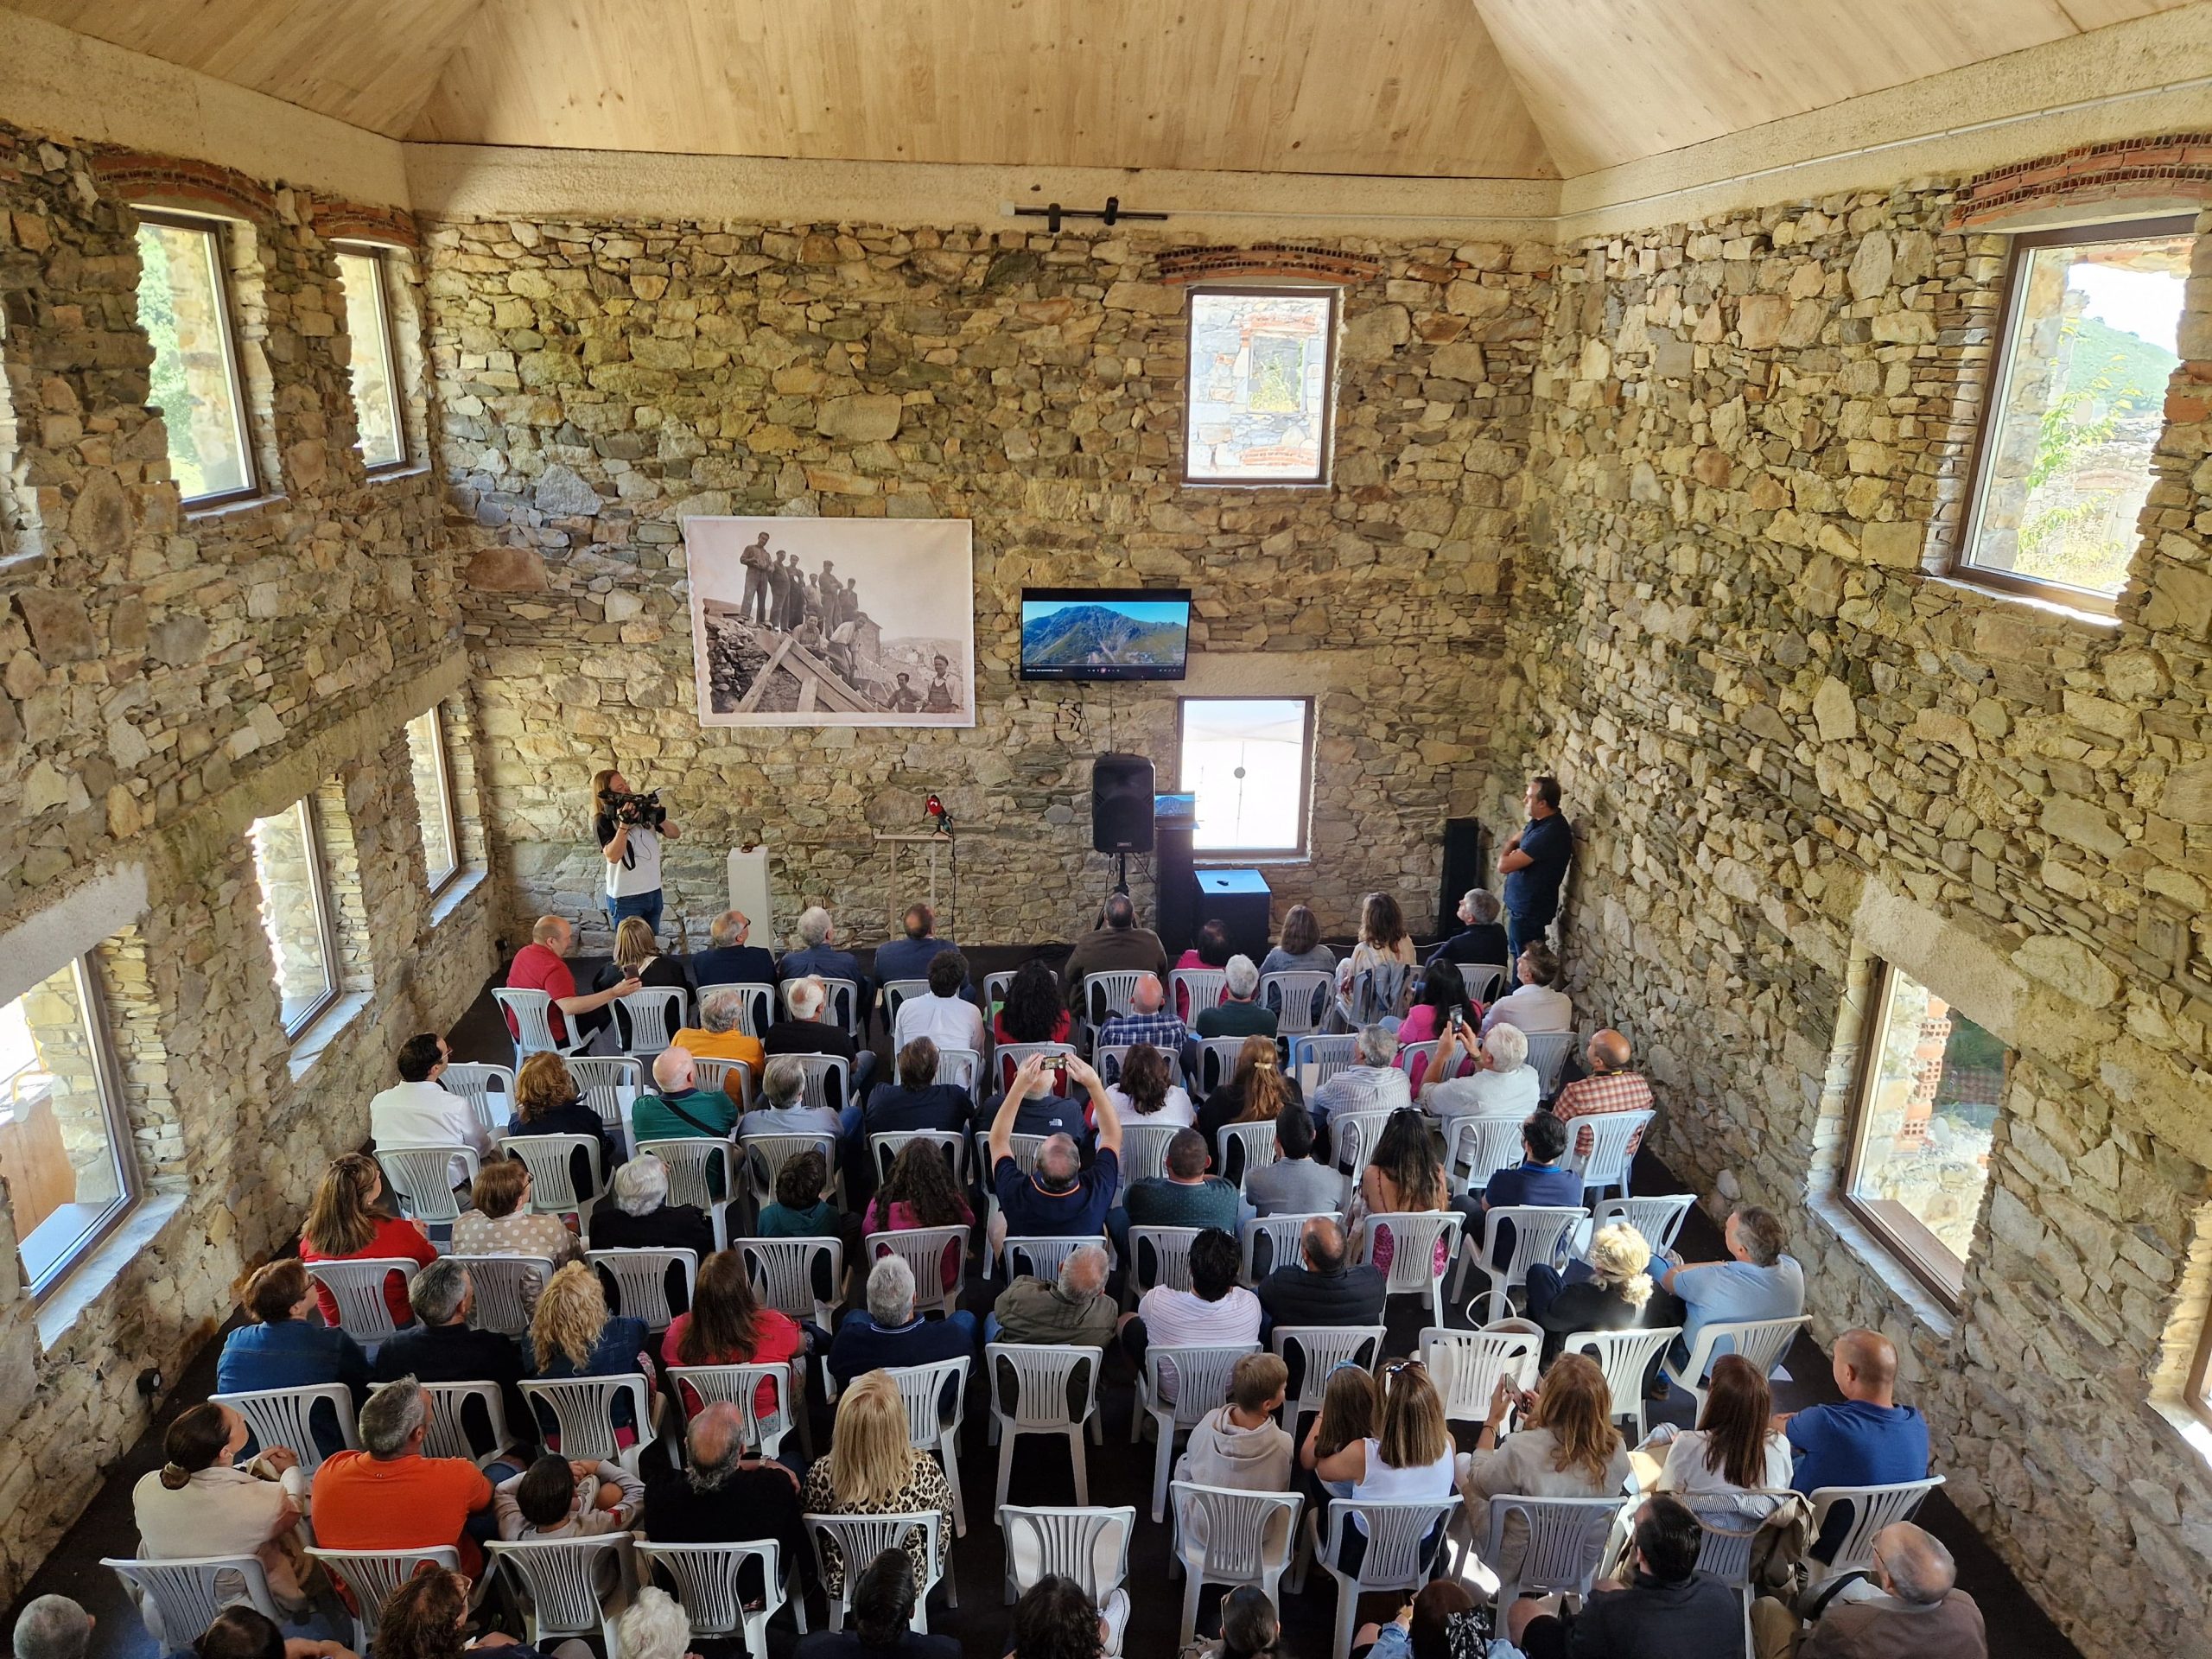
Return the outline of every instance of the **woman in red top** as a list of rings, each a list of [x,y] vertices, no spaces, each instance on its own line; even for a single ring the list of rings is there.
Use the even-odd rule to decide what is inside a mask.
[[[798,1324],[784,1313],[760,1306],[740,1252],[724,1249],[709,1255],[701,1265],[690,1313],[677,1315],[663,1338],[662,1359],[669,1366],[695,1366],[784,1363],[803,1354],[805,1337]],[[755,1412],[764,1418],[774,1410],[773,1386],[764,1380],[756,1391]],[[687,1419],[702,1408],[704,1402],[691,1389],[677,1389],[677,1402]],[[796,1372],[791,1379],[794,1411],[806,1408],[797,1395],[802,1379]]]
[[[380,1205],[385,1189],[380,1169],[372,1159],[359,1154],[346,1154],[333,1162],[319,1185],[301,1236],[301,1258],[304,1262],[365,1258],[404,1258],[423,1267],[437,1257],[420,1224],[392,1215]],[[384,1294],[394,1323],[403,1328],[415,1324],[404,1277],[396,1272],[387,1275]],[[335,1328],[340,1325],[339,1307],[330,1292],[318,1281],[315,1290],[325,1325]]]
[[[1071,1026],[1071,1014],[1061,998],[1057,981],[1045,963],[1033,960],[1019,969],[1008,985],[1003,1004],[993,1020],[993,1037],[996,1043],[1065,1042]]]

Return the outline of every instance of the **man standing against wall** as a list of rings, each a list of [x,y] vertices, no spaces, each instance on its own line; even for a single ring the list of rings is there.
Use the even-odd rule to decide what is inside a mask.
[[[1531,779],[1523,795],[1530,821],[1505,844],[1497,864],[1505,879],[1503,898],[1507,925],[1509,960],[1517,961],[1523,948],[1540,938],[1557,913],[1560,893],[1573,852],[1572,831],[1559,809],[1561,795],[1557,779],[1543,774]]]

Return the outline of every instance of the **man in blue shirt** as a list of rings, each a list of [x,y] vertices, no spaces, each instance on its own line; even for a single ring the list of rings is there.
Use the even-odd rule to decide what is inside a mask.
[[[1016,1118],[1032,1090],[1040,1087],[1046,1057],[1033,1054],[1025,1060],[997,1106],[988,1137],[992,1188],[1001,1211],[988,1243],[995,1253],[1005,1237],[1101,1236],[1119,1182],[1123,1128],[1109,1093],[1095,1070],[1075,1057],[1052,1057],[1065,1065],[1070,1077],[1087,1091],[1096,1119],[1096,1152],[1089,1169],[1084,1168],[1075,1140],[1066,1133],[1054,1133],[1039,1152],[1033,1172],[1025,1173],[1012,1156],[1011,1141]]]
[[[879,986],[895,981],[920,981],[928,979],[930,966],[939,952],[957,950],[956,943],[934,934],[934,912],[928,905],[918,902],[909,906],[903,918],[904,938],[883,942],[875,948],[873,958],[873,978]],[[964,981],[958,995],[972,1003],[980,996],[972,982]]]
[[[1465,1218],[1468,1232],[1478,1238],[1486,1212],[1492,1208],[1520,1206],[1582,1207],[1584,1192],[1580,1176],[1559,1166],[1567,1145],[1567,1127],[1548,1110],[1537,1110],[1524,1122],[1522,1132],[1523,1160],[1520,1164],[1494,1172],[1481,1194],[1469,1194],[1451,1202]],[[1511,1262],[1515,1243],[1515,1230],[1510,1221],[1501,1221],[1491,1264],[1502,1269]]]
[[[1837,1339],[1833,1354],[1833,1377],[1844,1401],[1774,1417],[1773,1425],[1786,1435],[1796,1455],[1791,1488],[1807,1495],[1822,1487],[1889,1485],[1924,1479],[1929,1465],[1929,1438],[1926,1421],[1916,1408],[1896,1405],[1893,1396],[1898,1360],[1893,1344],[1877,1332],[1853,1328]],[[1810,1552],[1821,1561],[1831,1560],[1851,1524],[1850,1505],[1839,1504],[1832,1510]]]
[[[742,912],[733,908],[716,917],[710,925],[711,949],[690,955],[686,968],[694,988],[712,984],[749,983],[772,986],[776,982],[775,961],[770,950],[747,944],[750,921]]]
[[[915,1281],[910,1264],[896,1255],[885,1255],[874,1263],[867,1282],[865,1311],[850,1312],[841,1323],[824,1363],[842,1387],[871,1370],[918,1366],[973,1354],[976,1347],[978,1324],[974,1313],[959,1309],[941,1320],[928,1320],[916,1314]]]
[[[1517,961],[1523,947],[1539,938],[1557,913],[1559,895],[1573,852],[1572,830],[1559,810],[1561,792],[1556,779],[1547,775],[1532,778],[1523,795],[1530,821],[1501,850],[1497,868],[1505,877],[1503,899],[1507,925],[1509,962]]]
[[[1684,1330],[1673,1346],[1677,1363],[1687,1359],[1706,1324],[1794,1318],[1804,1312],[1804,1279],[1802,1266],[1784,1252],[1788,1236],[1778,1217],[1760,1205],[1740,1205],[1730,1215],[1723,1230],[1730,1261],[1669,1268],[1646,1306],[1643,1323],[1651,1328],[1679,1324]]]

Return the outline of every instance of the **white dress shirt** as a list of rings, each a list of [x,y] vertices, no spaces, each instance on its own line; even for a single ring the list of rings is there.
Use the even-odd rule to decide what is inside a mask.
[[[1567,1033],[1574,1030],[1573,1004],[1569,995],[1541,986],[1524,984],[1491,1006],[1480,1027],[1485,1035],[1499,1023],[1512,1024],[1528,1033]]]
[[[1524,1118],[1537,1109],[1541,1097],[1541,1082],[1534,1068],[1525,1063],[1508,1071],[1485,1069],[1465,1077],[1441,1080],[1425,1090],[1421,1104],[1429,1114],[1444,1119],[1465,1114]]]
[[[491,1139],[467,1101],[433,1080],[399,1084],[376,1095],[371,1103],[370,1135],[379,1148],[430,1146],[467,1146],[481,1156],[488,1154]]]
[[[964,1050],[981,1056],[985,1051],[983,1019],[975,1005],[957,995],[944,998],[934,994],[908,997],[901,1002],[893,1025],[893,1041],[894,1053],[917,1037],[928,1036],[942,1052],[947,1048]]]

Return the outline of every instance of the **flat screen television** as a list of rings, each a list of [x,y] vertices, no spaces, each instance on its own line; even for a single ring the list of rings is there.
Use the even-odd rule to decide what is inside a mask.
[[[1179,680],[1185,677],[1191,598],[1188,589],[1136,589],[1033,588],[1024,590],[1021,604],[1020,677],[1076,681]]]

